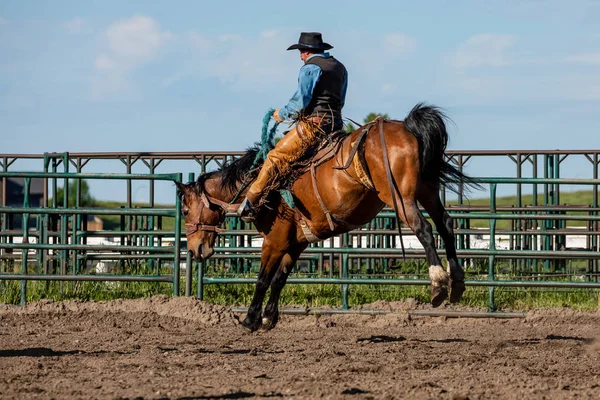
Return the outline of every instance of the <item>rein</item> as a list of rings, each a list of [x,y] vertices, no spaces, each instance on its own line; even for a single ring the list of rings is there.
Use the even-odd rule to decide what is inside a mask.
[[[221,208],[225,211],[230,212],[236,212],[238,205],[226,202],[213,197],[209,196],[203,191],[200,196],[201,201],[205,204],[205,206],[209,208],[213,205],[215,205]]]

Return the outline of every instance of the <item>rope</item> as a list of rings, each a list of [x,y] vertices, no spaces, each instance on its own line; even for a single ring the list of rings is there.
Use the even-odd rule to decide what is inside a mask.
[[[269,125],[270,121],[276,109],[270,108],[263,118],[263,122],[261,138],[261,144],[250,170],[254,169],[266,159],[268,153],[275,147],[274,138],[277,132],[277,129],[280,123],[276,121],[273,126],[269,129]],[[295,207],[292,194],[289,190],[281,190],[280,192],[283,199],[291,208]],[[232,202],[237,199],[246,186],[247,176],[245,182],[240,187]]]
[[[275,147],[274,141],[274,137],[276,133],[279,122],[275,121],[275,123],[269,131],[269,123],[276,109],[270,109],[265,115],[263,119],[262,133],[261,138],[261,146],[259,150],[256,155],[254,162],[251,169],[254,169],[257,165],[265,160],[269,151]]]

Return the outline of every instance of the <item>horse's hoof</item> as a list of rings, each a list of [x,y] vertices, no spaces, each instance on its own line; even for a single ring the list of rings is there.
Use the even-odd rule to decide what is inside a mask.
[[[464,281],[462,280],[451,280],[450,285],[450,302],[452,303],[456,303],[460,301],[465,290],[466,290]]]
[[[243,326],[253,332],[257,331],[260,327],[261,326],[260,319],[255,320],[251,320],[247,317],[241,322],[242,326]]]
[[[265,330],[269,330],[273,329],[276,325],[278,321],[278,314],[270,318],[266,317],[263,317],[262,321],[262,325],[261,329]]]
[[[435,308],[440,306],[448,296],[448,291],[446,287],[436,286],[432,286],[431,289],[431,303],[433,306]]]

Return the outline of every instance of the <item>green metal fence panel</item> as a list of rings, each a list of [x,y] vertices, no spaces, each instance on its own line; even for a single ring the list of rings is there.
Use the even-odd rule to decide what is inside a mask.
[[[173,295],[179,295],[179,260],[181,252],[181,210],[180,199],[174,194],[175,208],[133,208],[79,207],[80,187],[78,182],[82,179],[125,180],[129,183],[133,180],[164,181],[181,181],[181,174],[96,174],[68,172],[68,153],[57,156],[44,155],[45,170],[52,163],[52,172],[36,172],[8,171],[0,172],[0,177],[5,183],[7,178],[24,178],[22,207],[6,206],[6,190],[3,191],[3,200],[0,212],[2,219],[2,226],[0,246],[0,260],[12,260],[14,250],[21,251],[21,274],[0,271],[0,280],[21,280],[21,304],[25,304],[27,297],[27,281],[33,280],[74,281],[142,281],[171,282],[173,286]],[[125,216],[136,218],[140,221],[148,216],[169,217],[174,219],[174,229],[170,231],[155,231],[151,234],[173,238],[173,246],[155,246],[153,240],[150,246],[148,241],[136,241],[124,246],[117,246],[110,244],[87,244],[88,237],[98,236],[98,232],[89,234],[82,217],[89,215],[102,215]],[[157,260],[171,260],[173,264],[173,272],[169,275],[158,276],[123,274],[103,275],[82,273],[82,262],[92,259],[113,260],[130,260],[147,259],[151,257]],[[45,196],[41,207],[33,207],[30,203],[31,179],[44,179]],[[139,224],[142,230],[111,232],[110,236],[129,237],[147,237],[150,232],[144,232],[143,224]],[[22,217],[22,228],[19,232],[9,231],[6,220],[12,220],[14,214]],[[57,192],[56,179],[64,178],[62,207],[57,207]],[[69,201],[69,180],[74,180],[77,192],[73,207]],[[31,261],[28,254],[36,250],[37,273],[30,273],[28,268]],[[29,220],[32,215],[36,215],[36,230],[30,235]],[[56,172],[57,158],[65,165],[65,172]],[[59,262],[59,268],[47,268],[47,260]],[[52,202],[48,202],[47,188],[52,183]],[[48,217],[56,218],[56,223],[48,224]],[[22,243],[17,243],[7,239],[20,238]],[[90,254],[99,251],[113,254]],[[29,242],[32,237],[36,243]]]
[[[260,251],[257,232],[233,216],[228,216],[228,232],[219,236],[217,252],[213,259],[194,264],[188,255],[182,264],[180,243],[186,241],[180,229],[162,230],[163,218],[173,218],[175,227],[181,227],[180,204],[173,187],[173,208],[156,207],[154,182],[160,180],[181,180],[181,174],[158,174],[157,169],[164,160],[187,160],[193,165],[191,169],[201,173],[217,168],[242,154],[237,152],[197,152],[192,153],[47,153],[43,155],[0,155],[0,178],[3,190],[0,206],[0,260],[15,260],[13,251],[21,251],[21,274],[8,274],[0,268],[0,280],[46,279],[35,276],[52,276],[59,280],[84,280],[83,267],[90,260],[103,260],[111,256],[89,253],[94,250],[110,251],[116,247],[88,245],[90,238],[105,236],[120,238],[119,254],[112,255],[122,263],[146,260],[150,270],[157,272],[165,261],[173,261],[173,273],[165,279],[158,274],[139,276],[145,280],[171,279],[174,295],[180,294],[179,284],[180,266],[185,264],[185,295],[192,295],[192,278],[197,280],[197,296],[202,299],[205,285],[215,283],[215,279],[226,279],[227,283],[255,282],[234,275],[255,273]],[[469,160],[502,157],[512,160],[516,168],[514,176],[481,178],[489,188],[490,197],[488,206],[471,206],[461,187],[458,196],[451,204],[444,189],[441,194],[455,222],[459,258],[465,267],[483,263],[476,280],[469,280],[470,285],[487,285],[490,311],[494,308],[495,287],[548,287],[597,288],[598,276],[600,210],[598,202],[600,150],[558,151],[519,151],[456,151],[447,153],[447,158],[464,171]],[[348,308],[348,294],[352,284],[362,284],[361,279],[378,284],[428,284],[427,271],[420,262],[408,279],[397,278],[406,264],[402,262],[395,230],[394,213],[384,210],[374,221],[363,228],[310,247],[300,259],[307,264],[304,275],[311,276],[311,283],[323,282],[340,285],[342,289],[342,307]],[[114,179],[127,181],[127,201],[120,210],[80,207],[81,184],[82,179]],[[44,180],[43,206],[8,207],[6,201],[6,182],[9,177]],[[561,163],[568,157],[581,157],[592,163],[591,179],[561,179]],[[86,215],[116,215],[121,217],[120,230],[95,232],[85,229]],[[588,186],[592,192],[591,202],[583,204],[561,205],[561,195],[572,185]],[[89,160],[115,161],[126,169],[123,174],[83,173]],[[148,208],[133,207],[132,181],[148,180]],[[516,186],[516,202],[510,206],[496,205],[498,186]],[[36,228],[25,233],[12,229],[13,216],[36,218]],[[9,171],[9,167],[22,160],[41,162],[45,172]],[[67,189],[60,208],[55,195],[61,181],[65,188],[73,180],[76,190],[74,204],[70,209]],[[585,245],[580,249],[567,248],[568,239],[576,234],[585,237]],[[407,261],[412,262],[424,258],[421,248],[407,249]],[[489,249],[473,249],[475,235],[488,237]],[[572,261],[585,263],[584,282],[574,282],[582,268],[569,267]],[[219,267],[228,269],[229,278],[217,278],[210,272]],[[133,167],[144,164],[149,174],[132,174]],[[507,237],[509,242],[508,248],[497,248],[496,241]],[[530,205],[523,200],[525,186],[533,196]],[[27,268],[33,261],[42,274],[33,274]],[[529,164],[534,168],[530,178],[524,175],[524,167]],[[37,243],[14,243],[15,239],[24,237]],[[165,246],[163,242],[169,236],[174,242],[174,247]],[[506,262],[510,267],[509,280],[502,270]],[[299,278],[290,278],[289,283],[309,283]],[[538,185],[543,188],[543,198],[538,202]],[[573,224],[586,225],[581,229],[574,229]],[[558,277],[573,281],[552,281]],[[410,235],[410,231],[403,228],[403,234]],[[119,275],[126,281],[134,278]]]

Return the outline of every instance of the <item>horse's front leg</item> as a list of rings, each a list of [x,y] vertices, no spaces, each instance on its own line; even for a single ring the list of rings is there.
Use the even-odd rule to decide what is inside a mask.
[[[291,271],[291,268],[288,269],[283,266],[280,266],[271,283],[271,289],[270,296],[264,309],[264,312],[262,320],[262,329],[268,330],[275,327],[279,318],[279,313],[278,304],[281,292]]]
[[[267,290],[274,276],[277,271],[283,256],[284,252],[271,249],[265,240],[262,250],[261,259],[261,266],[255,289],[254,295],[248,310],[246,317],[242,323],[244,326],[252,331],[259,329],[262,323],[262,305]]]
[[[278,304],[281,292],[286,283],[287,279],[294,267],[301,253],[307,246],[305,245],[299,245],[299,247],[284,255],[282,259],[281,264],[271,283],[271,289],[270,296],[264,310],[264,316],[262,320],[262,329],[271,329],[275,327],[278,321],[279,315]]]

